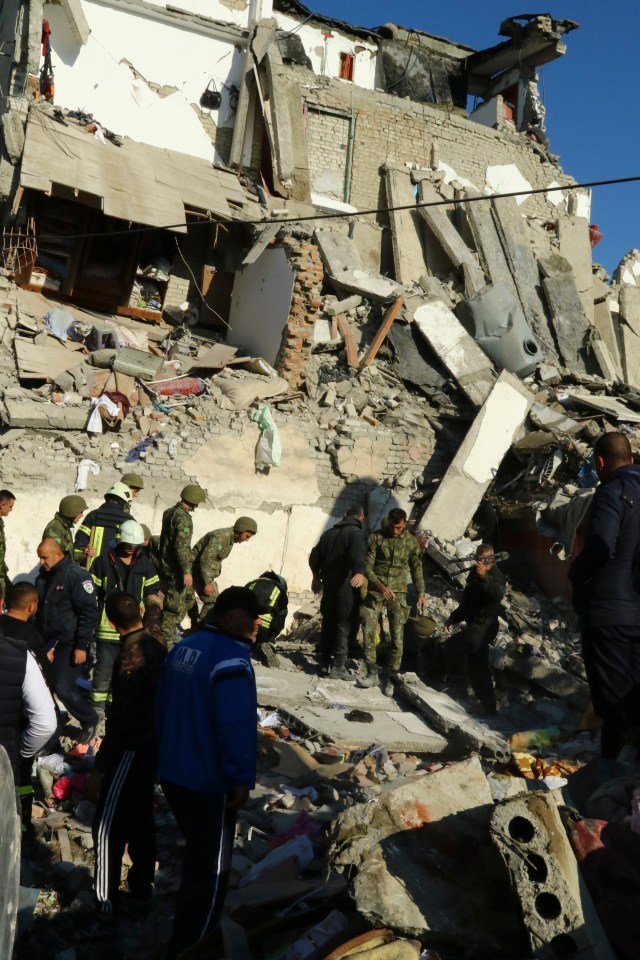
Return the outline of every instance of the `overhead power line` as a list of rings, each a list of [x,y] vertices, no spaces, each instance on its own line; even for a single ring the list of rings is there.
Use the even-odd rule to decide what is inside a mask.
[[[301,216],[280,218],[235,220],[223,216],[191,222],[189,227],[207,226],[218,221],[234,224],[265,226],[273,224],[290,225],[304,222],[351,219],[401,211],[443,206],[461,202],[467,203],[535,195],[563,191],[569,191],[640,182],[640,175],[634,176],[536,188],[528,190],[517,190],[496,194],[481,194],[466,196],[461,201],[447,200],[433,201],[346,212],[318,213]],[[68,240],[128,236],[162,230],[170,230],[185,226],[184,222],[157,226],[142,226],[105,232],[88,232],[64,236]],[[46,235],[35,236],[40,242],[60,239],[59,235]]]

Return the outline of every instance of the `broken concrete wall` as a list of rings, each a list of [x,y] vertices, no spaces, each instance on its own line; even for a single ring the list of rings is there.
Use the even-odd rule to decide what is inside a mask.
[[[55,103],[69,109],[81,108],[110,130],[138,141],[183,152],[212,161],[227,163],[230,143],[228,132],[235,122],[235,91],[240,87],[243,47],[246,41],[242,29],[247,12],[231,20],[229,8],[217,1],[210,4],[206,15],[181,13],[177,10],[154,6],[105,5],[82,0],[81,6],[90,30],[86,44],[81,44],[61,5],[45,4],[45,13],[51,27],[52,62],[55,76]],[[215,87],[222,97],[219,108],[202,110],[199,99],[207,87]],[[185,77],[184,63],[190,64]]]
[[[304,382],[313,343],[313,329],[321,304],[320,295],[324,278],[324,273],[318,249],[310,240],[299,240],[291,236],[283,239],[282,243],[289,265],[295,272],[288,319],[281,337],[281,344],[275,360],[276,368],[295,390]]]

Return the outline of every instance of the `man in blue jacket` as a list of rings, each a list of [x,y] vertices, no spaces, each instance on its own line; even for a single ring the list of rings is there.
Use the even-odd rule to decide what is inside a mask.
[[[243,806],[256,782],[256,687],[250,652],[260,626],[260,615],[265,612],[252,591],[242,587],[230,587],[218,595],[208,624],[173,647],[166,660],[158,691],[158,770],[162,788],[186,841],[172,937],[166,957],[171,960],[212,931],[218,924],[224,902],[234,839],[237,811]]]
[[[634,562],[640,546],[640,468],[634,464],[630,444],[625,434],[613,432],[602,435],[594,446],[595,467],[601,482],[594,495],[590,510],[584,547],[573,563],[569,574],[573,587],[573,604],[580,620],[584,662],[595,712],[602,720],[601,754],[605,758],[614,758],[640,725],[640,594],[635,583]]]

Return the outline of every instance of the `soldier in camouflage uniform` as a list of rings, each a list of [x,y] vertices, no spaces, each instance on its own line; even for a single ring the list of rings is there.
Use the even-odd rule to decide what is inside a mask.
[[[191,546],[193,527],[191,514],[206,498],[206,492],[196,484],[189,484],[182,489],[180,501],[164,512],[158,552],[158,572],[166,589],[163,609],[162,632],[169,649],[175,643],[177,629],[194,602],[192,567],[193,563],[193,552]]]
[[[369,539],[365,570],[368,583],[368,593],[361,609],[364,637],[364,649],[367,675],[357,683],[361,687],[372,687],[379,683],[376,659],[376,637],[380,615],[384,605],[388,612],[391,636],[391,650],[389,664],[389,672],[382,685],[383,692],[390,696],[393,691],[393,684],[401,665],[403,650],[404,629],[409,610],[406,598],[408,577],[409,573],[419,595],[417,603],[419,612],[424,612],[426,605],[424,578],[419,545],[414,536],[406,531],[407,519],[404,510],[392,509],[383,524],[382,529],[373,533]]]
[[[227,558],[235,544],[249,541],[257,532],[257,523],[251,517],[239,517],[232,527],[223,528],[209,532],[197,542],[194,548],[193,572],[195,589],[202,603],[199,618],[200,624],[204,621],[213,607],[219,592],[216,580],[220,574],[223,560]]]
[[[6,553],[6,543],[3,518],[7,516],[12,511],[15,501],[15,495],[8,490],[0,490],[0,612],[2,611],[8,588],[10,587],[11,583],[8,577],[8,570],[5,559]]]
[[[84,498],[78,495],[70,495],[63,498],[60,502],[58,510],[52,520],[47,524],[42,535],[42,541],[49,538],[55,540],[60,546],[64,554],[74,552],[74,539],[73,528],[81,519],[88,507]]]

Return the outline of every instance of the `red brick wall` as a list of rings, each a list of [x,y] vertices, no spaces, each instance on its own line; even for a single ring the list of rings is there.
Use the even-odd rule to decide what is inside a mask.
[[[299,239],[292,236],[286,236],[280,242],[284,249],[290,264],[296,273],[288,322],[275,366],[281,376],[285,378],[293,389],[298,389],[304,381],[307,364],[310,356],[313,339],[313,329],[318,312],[321,306],[321,291],[324,273],[318,249],[310,239]]]

